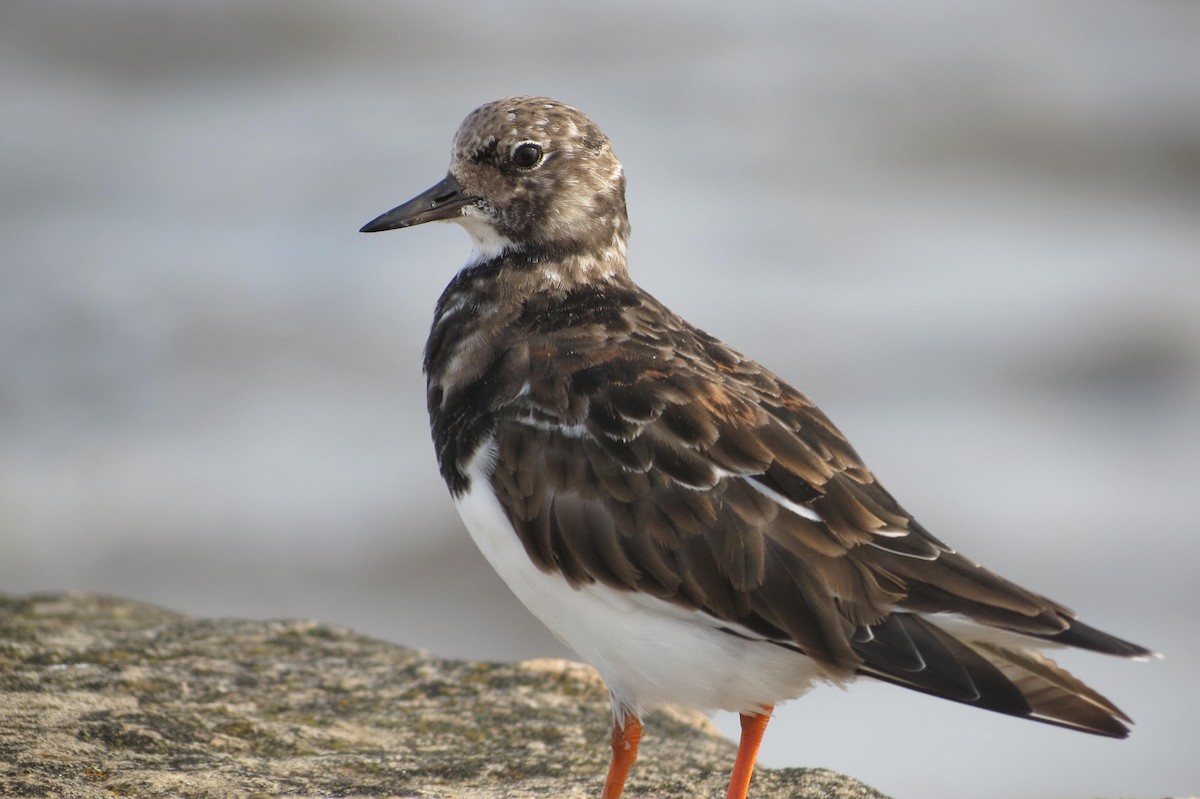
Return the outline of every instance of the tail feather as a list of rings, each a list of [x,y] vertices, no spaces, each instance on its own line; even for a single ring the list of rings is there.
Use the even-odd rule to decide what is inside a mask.
[[[975,643],[970,646],[982,654],[1019,689],[1031,707],[1030,718],[1036,720],[1107,736],[1125,738],[1130,731],[1122,722],[1133,723],[1129,717],[1106,698],[1048,658],[1035,651],[1004,648],[991,643]]]
[[[1156,655],[1152,651],[1099,630],[1072,618],[1068,628],[1059,634],[1035,636],[1061,645],[1074,647],[1111,655],[1139,659],[1145,659]]]
[[[863,660],[860,673],[931,695],[993,711],[1104,736],[1122,738],[1130,733],[1124,722],[1133,723],[1116,705],[1032,648],[1037,643],[1014,635],[1014,644],[997,642],[993,636],[981,641],[954,634],[915,613],[895,613],[884,624],[874,628],[875,638],[853,645]],[[1082,634],[1092,633],[1126,646],[1114,653],[1136,658],[1147,651],[1087,627]],[[895,649],[915,645],[920,657],[895,658]]]

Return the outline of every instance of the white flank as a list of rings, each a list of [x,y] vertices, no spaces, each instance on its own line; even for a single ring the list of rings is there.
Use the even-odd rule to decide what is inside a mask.
[[[764,705],[801,695],[823,676],[813,661],[793,651],[762,640],[749,631],[639,592],[618,590],[595,583],[573,588],[561,574],[541,572],[529,558],[490,487],[488,476],[494,455],[490,444],[476,455],[468,470],[472,489],[456,501],[460,515],[481,552],[522,603],[557,636],[597,670],[613,693],[615,714],[622,708],[638,712],[644,707],[668,701],[703,710],[721,709],[740,712],[756,712]],[[720,631],[720,626],[735,630],[745,638]]]

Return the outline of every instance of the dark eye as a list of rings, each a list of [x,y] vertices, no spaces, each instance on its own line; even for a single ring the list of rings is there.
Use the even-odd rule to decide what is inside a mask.
[[[531,169],[537,166],[541,162],[543,154],[541,146],[535,143],[530,142],[526,142],[518,145],[513,149],[511,159],[513,164],[517,167],[523,169]]]

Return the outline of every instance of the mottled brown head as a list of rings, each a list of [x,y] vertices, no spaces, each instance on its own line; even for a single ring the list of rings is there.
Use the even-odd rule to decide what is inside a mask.
[[[628,233],[623,170],[603,132],[590,119],[572,107],[544,97],[514,97],[487,103],[468,115],[455,136],[448,177],[432,189],[369,223],[363,230],[371,232],[442,220],[460,222],[475,241],[478,260],[488,260],[506,253],[521,253],[538,261],[587,259],[608,265],[607,272],[624,271],[624,246]]]

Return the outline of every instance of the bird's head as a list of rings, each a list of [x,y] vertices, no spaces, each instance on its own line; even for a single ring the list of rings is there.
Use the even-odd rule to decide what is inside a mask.
[[[474,239],[477,261],[485,261],[510,253],[541,261],[562,260],[585,253],[620,261],[622,270],[628,229],[624,192],[624,173],[607,137],[594,122],[574,108],[544,97],[515,97],[484,104],[467,116],[455,136],[448,176],[428,190],[363,226],[363,233],[407,227],[433,221],[453,221],[462,225]]]

